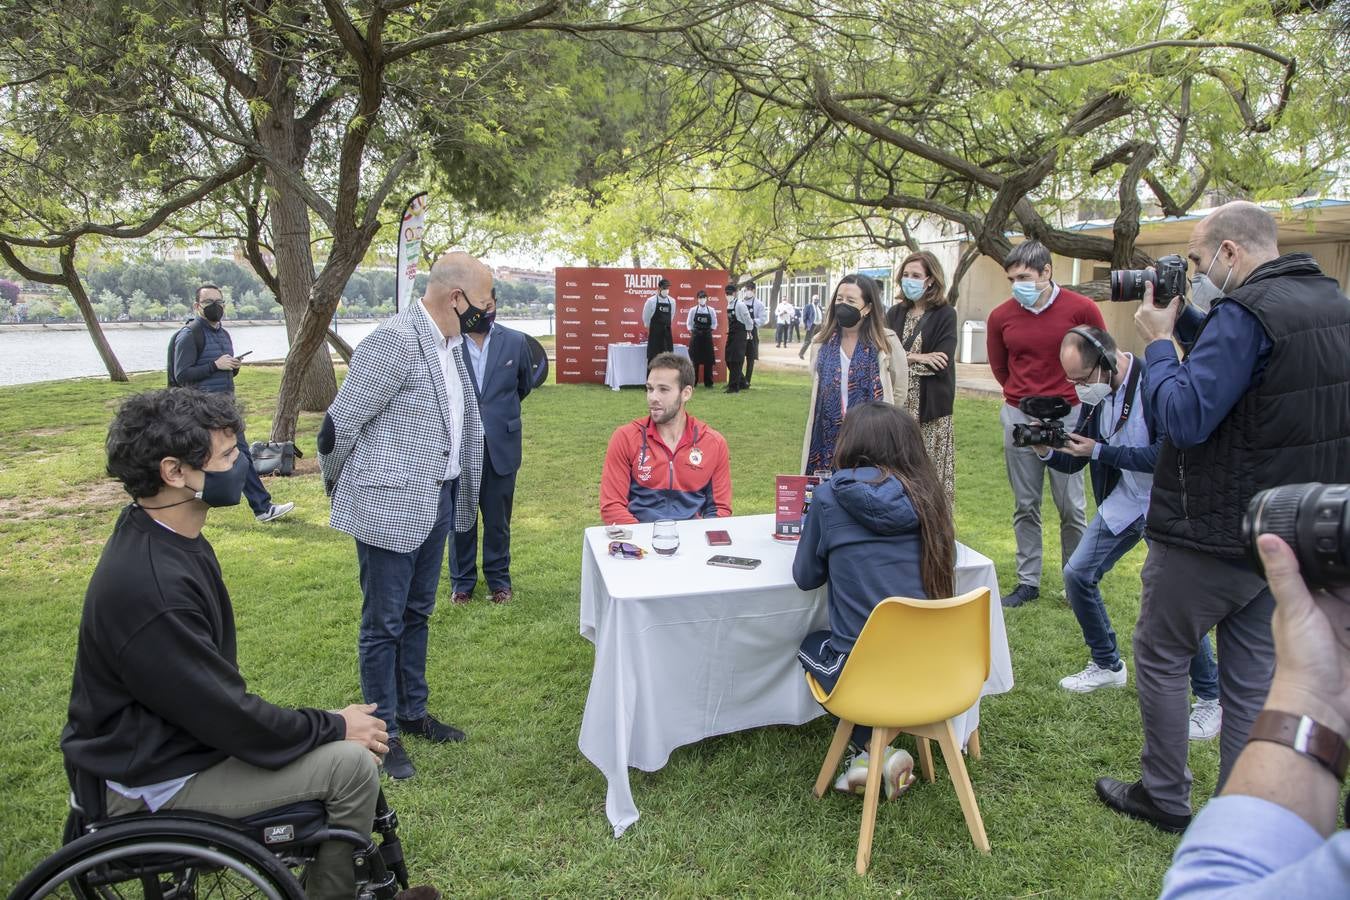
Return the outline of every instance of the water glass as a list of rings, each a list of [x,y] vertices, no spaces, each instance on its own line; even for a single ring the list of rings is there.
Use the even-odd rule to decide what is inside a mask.
[[[656,553],[662,556],[670,556],[676,553],[680,544],[677,523],[672,520],[659,520],[654,523],[653,528],[652,546]]]

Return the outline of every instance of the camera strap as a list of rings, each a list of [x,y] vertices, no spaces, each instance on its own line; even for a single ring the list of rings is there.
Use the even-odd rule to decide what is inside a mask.
[[[1129,375],[1127,379],[1125,396],[1122,405],[1116,424],[1109,434],[1103,434],[1102,443],[1108,442],[1110,438],[1115,436],[1125,425],[1129,417],[1133,407],[1141,375],[1142,367],[1137,358],[1132,363]]]

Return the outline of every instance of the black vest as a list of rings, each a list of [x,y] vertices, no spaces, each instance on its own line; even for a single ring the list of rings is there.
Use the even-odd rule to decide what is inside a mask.
[[[1147,525],[1151,540],[1233,558],[1245,555],[1240,524],[1250,499],[1263,488],[1305,482],[1350,482],[1350,301],[1306,253],[1289,254],[1256,268],[1246,283],[1218,302],[1237,302],[1258,318],[1273,346],[1260,382],[1248,390],[1203,444],[1181,451],[1165,440],[1157,463]]]

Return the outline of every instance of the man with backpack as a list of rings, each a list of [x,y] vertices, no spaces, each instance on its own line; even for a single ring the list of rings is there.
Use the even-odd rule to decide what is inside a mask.
[[[203,284],[197,289],[194,310],[197,316],[176,333],[170,344],[167,369],[169,386],[191,387],[207,393],[234,394],[234,380],[242,364],[241,358],[235,356],[231,338],[221,324],[224,312],[223,294],[217,285]],[[240,453],[249,459],[244,488],[244,494],[259,523],[270,522],[287,514],[295,507],[293,503],[275,504],[254,468],[246,436],[242,427],[236,434]]]

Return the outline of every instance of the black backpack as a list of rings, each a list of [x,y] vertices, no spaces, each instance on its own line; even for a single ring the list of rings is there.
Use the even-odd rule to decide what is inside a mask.
[[[193,335],[198,359],[204,350],[205,336],[200,318],[194,317],[175,333],[168,346],[166,366],[167,382],[169,387],[179,386],[174,375],[174,360],[175,348],[179,339],[188,331]]]

